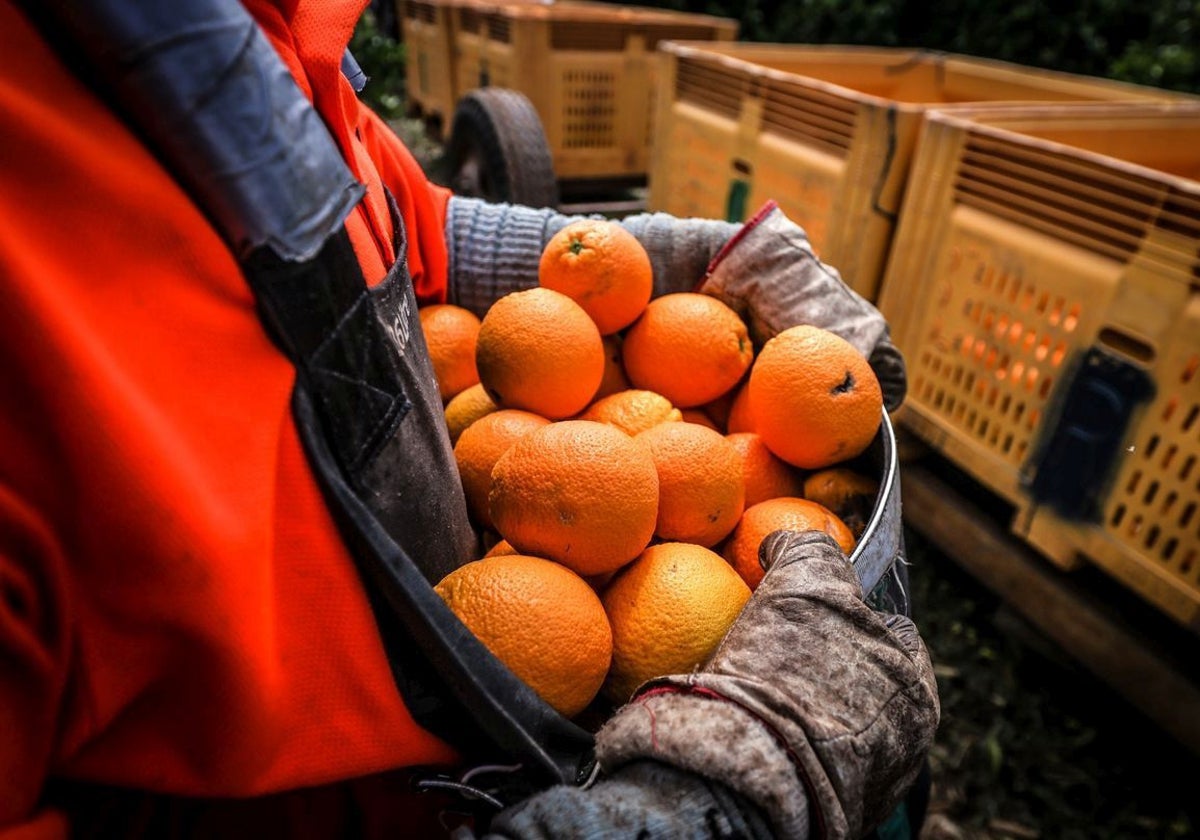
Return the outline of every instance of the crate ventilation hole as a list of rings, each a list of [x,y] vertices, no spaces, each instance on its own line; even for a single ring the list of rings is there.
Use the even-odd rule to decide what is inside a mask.
[[[1105,527],[1114,537],[1143,549],[1159,559],[1167,570],[1200,586],[1200,451],[1200,354],[1191,354],[1166,382],[1160,382],[1161,396],[1150,406],[1143,439],[1135,442],[1128,466],[1119,478],[1106,509]]]
[[[1119,262],[1129,262],[1135,254],[1165,274],[1195,286],[1200,272],[1197,245],[1200,240],[1200,196],[1153,179],[1111,169],[1101,164],[1039,147],[1017,147],[973,131],[968,137],[955,184],[955,202],[984,211]]]
[[[612,73],[599,71],[569,70],[563,73],[564,102],[563,109],[564,124],[562,146],[570,149],[593,148],[607,148],[616,145],[615,128],[616,106],[615,78]]]
[[[958,249],[951,254],[950,274],[943,287],[940,315],[918,358],[914,390],[921,400],[1016,468],[1024,462],[1057,377],[1069,351],[1071,335],[1077,329],[1081,311],[1080,303],[1042,290],[1016,274],[990,264],[974,249],[965,253]],[[967,286],[960,305],[954,308],[953,290]]]
[[[675,88],[676,100],[689,103],[734,121],[740,119],[743,99],[750,96],[763,99],[762,131],[789,140],[806,144],[841,159],[847,157],[854,136],[856,109],[852,103],[813,87],[772,79],[761,79],[738,67],[690,58],[682,58],[678,61]]]

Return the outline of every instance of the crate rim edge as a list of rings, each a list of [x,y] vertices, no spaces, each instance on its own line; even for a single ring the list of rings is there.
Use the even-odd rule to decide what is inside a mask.
[[[870,55],[896,58],[899,66],[929,57],[948,65],[983,68],[1020,74],[1033,74],[1098,88],[1128,92],[1130,99],[1096,100],[1054,100],[1059,104],[1077,103],[1081,104],[1108,104],[1126,102],[1200,103],[1200,95],[1109,78],[1020,64],[1004,60],[922,48],[889,47],[849,44],[823,44],[739,41],[722,42],[671,39],[660,42],[658,49],[683,58],[705,60],[734,69],[746,70],[752,76],[834,92],[857,102],[918,115],[935,108],[960,107],[956,104],[933,101],[909,102],[869,93],[824,80],[759,64],[753,57],[755,53],[777,50],[796,50],[811,53]],[[1005,107],[1038,104],[1046,100],[1002,100]],[[963,107],[980,103],[966,102]]]
[[[497,14],[513,19],[551,21],[570,20],[588,23],[595,22],[641,23],[669,25],[684,23],[706,24],[719,28],[738,28],[738,19],[706,14],[638,6],[565,2],[548,4],[536,2],[491,2],[487,0],[451,0],[455,5],[476,8],[487,14]]]
[[[745,72],[752,78],[765,79],[822,91],[853,101],[857,105],[869,105],[886,109],[890,108],[907,113],[918,114],[929,107],[923,104],[901,102],[872,94],[824,80],[767,67],[744,58],[724,54],[718,51],[692,45],[707,45],[712,42],[672,40],[660,41],[658,49],[678,57],[697,58],[731,69]],[[810,45],[792,44],[781,44],[773,46],[806,48]],[[733,42],[738,45],[751,42]],[[756,41],[753,46],[761,46]]]

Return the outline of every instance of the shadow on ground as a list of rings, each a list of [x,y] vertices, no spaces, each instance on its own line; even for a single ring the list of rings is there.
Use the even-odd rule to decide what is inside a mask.
[[[1106,838],[1166,840],[1200,834],[1200,758],[1180,746],[1102,683],[1080,669],[955,564],[912,530],[906,533],[913,593],[913,613],[933,657],[943,708],[942,722],[931,758],[933,786],[929,817],[920,840],[948,840],[984,838]]]

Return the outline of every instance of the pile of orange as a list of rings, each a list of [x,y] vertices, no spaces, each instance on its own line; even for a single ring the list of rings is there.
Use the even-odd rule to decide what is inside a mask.
[[[758,548],[766,534],[782,528],[824,530],[849,556],[874,505],[877,486],[854,461],[878,434],[883,404],[878,382],[862,354],[835,334],[810,326],[793,326],[756,348],[740,315],[715,297],[689,292],[651,298],[653,279],[649,259],[639,242],[613,221],[576,221],[554,236],[545,249],[534,286],[499,298],[476,322],[444,308],[421,317],[470,514],[491,549],[438,584],[438,591],[457,615],[504,662],[562,714],[574,717],[601,697],[609,703],[623,703],[640,684],[657,676],[687,672],[703,665],[765,574]],[[463,359],[468,345],[474,347],[473,366]]]

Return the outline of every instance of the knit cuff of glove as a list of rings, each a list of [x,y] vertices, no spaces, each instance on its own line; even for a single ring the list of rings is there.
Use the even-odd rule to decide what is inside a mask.
[[[509,293],[538,285],[538,266],[544,244],[571,219],[548,209],[534,209],[515,205],[490,203],[481,200],[453,196],[448,203],[446,225],[448,256],[448,301],[482,316],[494,301]]]
[[[770,819],[778,838],[805,838],[809,836],[808,795],[784,747],[767,726],[739,706],[699,694],[680,693],[671,689],[664,691],[650,691],[617,712],[596,735],[597,758],[604,772],[611,774],[624,765],[647,758],[669,764],[721,783],[760,807]]]

